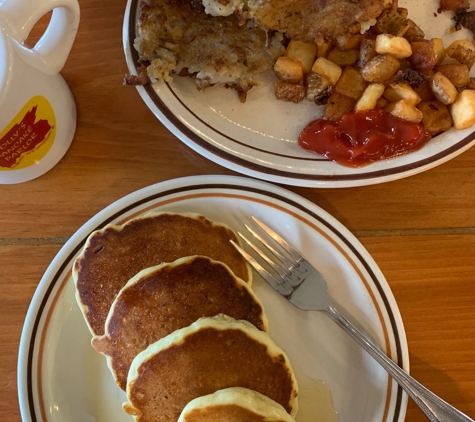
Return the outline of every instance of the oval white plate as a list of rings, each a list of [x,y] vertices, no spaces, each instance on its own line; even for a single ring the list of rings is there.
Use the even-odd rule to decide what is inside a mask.
[[[367,185],[391,181],[416,174],[441,164],[462,153],[475,143],[475,132],[472,128],[461,131],[451,130],[433,139],[421,150],[404,156],[379,162],[357,169],[343,167],[318,155],[302,149],[297,145],[298,134],[308,123],[321,115],[321,108],[307,101],[296,104],[275,100],[273,86],[275,77],[270,72],[259,79],[260,84],[250,91],[246,103],[241,105],[234,90],[215,87],[198,92],[191,78],[175,76],[172,83],[158,83],[151,86],[137,87],[138,92],[148,107],[165,126],[183,142],[200,154],[223,166],[243,174],[266,180],[290,185],[314,187],[346,187]],[[426,38],[443,37],[446,46],[456,38],[473,38],[469,31],[460,31],[454,34],[449,33],[452,23],[450,12],[434,16],[440,0],[429,0],[425,2],[402,0],[400,6],[409,8],[409,16],[425,30]],[[131,74],[136,74],[137,53],[133,46],[138,0],[129,0],[124,18],[123,39],[127,65]]]
[[[120,409],[125,396],[115,384],[106,366],[105,358],[93,350],[90,344],[91,336],[76,303],[74,284],[71,277],[71,267],[90,233],[112,222],[119,223],[151,210],[166,210],[178,212],[198,212],[212,219],[224,222],[236,230],[241,230],[252,214],[273,227],[305,254],[308,259],[328,280],[330,296],[343,313],[372,338],[400,365],[408,370],[408,353],[404,329],[398,309],[387,282],[370,255],[350,232],[326,212],[299,196],[266,183],[240,177],[202,176],[174,180],[151,186],[129,195],[106,208],[78,230],[60,251],[45,273],[34,296],[27,315],[20,344],[18,376],[19,395],[22,418],[26,422],[49,422],[128,421],[133,420]],[[407,397],[379,365],[330,320],[322,314],[299,311],[255,275],[254,290],[263,302],[269,319],[270,335],[286,353],[299,375],[321,380],[330,387],[334,405],[341,422],[395,422],[404,420]],[[302,397],[300,403],[303,407],[307,398]]]

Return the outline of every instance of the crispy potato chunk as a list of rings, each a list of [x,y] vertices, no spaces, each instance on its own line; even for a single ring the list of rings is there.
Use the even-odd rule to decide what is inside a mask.
[[[435,66],[437,62],[432,41],[428,40],[422,40],[420,41],[415,41],[411,43],[413,53],[408,59],[409,62],[414,70],[426,75],[429,75]]]
[[[329,97],[328,101],[323,110],[322,118],[333,121],[338,119],[348,112],[353,111],[355,104],[354,100],[346,96],[344,96],[335,92]]]
[[[374,27],[377,33],[382,34],[388,34],[400,37],[404,35],[409,28],[410,24],[406,18],[396,11],[391,9],[392,10],[387,10],[381,14],[377,21],[376,25]]]
[[[410,19],[408,19],[409,27],[404,36],[407,39],[412,42],[413,41],[420,40],[424,39],[425,35],[425,34],[422,30],[415,22]]]
[[[436,66],[434,70],[435,72],[439,72],[446,76],[456,87],[465,87],[470,81],[470,73],[469,69],[466,65],[458,64],[449,64],[445,65]]]
[[[452,104],[455,100],[457,98],[458,92],[456,88],[449,79],[440,72],[436,72],[429,80],[431,88],[436,98],[442,103],[446,105]]]
[[[411,44],[405,38],[401,37],[394,36],[389,34],[381,34],[376,37],[376,42],[375,47],[377,54],[387,54],[400,59],[406,58],[412,55],[412,51]]]
[[[306,77],[306,98],[310,101],[315,101],[330,85],[329,81],[325,78],[318,74],[311,71]]]
[[[469,0],[440,0],[440,11],[453,11],[457,13],[459,13],[466,10],[470,7]]]
[[[415,106],[404,100],[401,100],[395,103],[391,103],[384,109],[393,115],[398,117],[404,120],[416,123],[421,123],[423,116],[422,112],[415,107]]]
[[[433,38],[430,40],[432,43],[436,64],[440,64],[445,59],[447,54],[446,53],[442,38]]]
[[[383,93],[385,88],[384,84],[378,83],[371,83],[366,89],[360,98],[357,102],[355,106],[355,110],[357,111],[370,110],[376,107]]]
[[[298,83],[302,80],[303,76],[303,69],[302,64],[299,60],[295,60],[285,56],[280,56],[277,60],[274,66],[274,71],[277,77],[285,82],[294,83]]]
[[[432,91],[430,83],[427,79],[426,81],[418,85],[413,88],[416,93],[418,94],[422,101],[431,101],[436,100],[436,99]]]
[[[475,45],[467,39],[457,40],[448,46],[446,50],[446,54],[450,57],[456,60],[462,64],[466,65],[470,68],[472,67],[475,61]]]
[[[335,87],[335,92],[349,97],[356,100],[360,97],[365,90],[368,84],[363,78],[361,74],[358,70],[351,66],[347,66],[344,70],[342,74]]]
[[[309,73],[311,69],[314,62],[317,51],[317,45],[314,43],[306,43],[299,41],[291,40],[286,50],[285,55],[289,58],[295,60],[299,60],[302,64],[303,69],[303,73]]]
[[[454,124],[456,129],[465,129],[471,127],[475,122],[475,90],[463,90],[458,96],[455,102],[451,105],[450,110]]]
[[[447,106],[443,104],[436,100],[436,101],[421,102],[417,107],[423,114],[422,123],[427,130],[433,135],[437,134],[437,133],[449,130],[452,126],[452,118]]]
[[[282,81],[276,81],[275,86],[276,89],[275,93],[277,100],[289,101],[295,103],[300,102],[305,96],[305,89],[304,85],[294,84]]]
[[[342,68],[328,59],[321,57],[319,57],[315,62],[312,67],[312,72],[316,73],[322,76],[328,80],[332,85],[336,84],[342,73]]]
[[[389,103],[385,98],[381,97],[377,100],[376,107],[382,108],[384,109]]]
[[[391,103],[393,102],[397,102],[401,100],[405,100],[411,104],[416,105],[422,100],[417,93],[413,90],[409,84],[401,82],[402,83],[392,84],[388,87],[386,89],[383,95],[385,99]]]
[[[359,58],[360,51],[355,49],[351,50],[342,50],[335,48],[328,54],[327,58],[333,62],[341,67],[347,66],[351,66],[356,63]]]
[[[325,58],[329,55],[328,54],[332,48],[332,44],[328,42],[323,42],[319,44],[317,44],[317,57],[321,57]]]
[[[364,38],[364,34],[344,34],[346,35],[341,35],[337,37],[336,42],[336,46],[341,50],[349,50],[358,49],[361,43]]]
[[[356,64],[357,68],[361,68],[364,66],[372,59],[378,55],[375,48],[375,44],[376,44],[375,40],[370,39],[366,39],[361,42],[359,56],[359,58]]]
[[[373,82],[382,83],[386,81],[390,78],[396,73],[400,66],[400,62],[395,58],[389,55],[378,55],[372,59],[361,69],[361,73],[364,79],[369,82]]]

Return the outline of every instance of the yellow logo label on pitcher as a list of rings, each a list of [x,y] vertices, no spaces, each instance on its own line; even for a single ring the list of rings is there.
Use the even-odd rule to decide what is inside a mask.
[[[47,154],[54,142],[56,134],[56,120],[54,112],[50,104],[47,99],[41,96],[36,96],[30,100],[4,130],[0,134],[0,171],[15,170],[28,167],[38,162]]]

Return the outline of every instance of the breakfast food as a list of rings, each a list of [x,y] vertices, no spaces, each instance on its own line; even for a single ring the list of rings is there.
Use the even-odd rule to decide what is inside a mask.
[[[214,18],[204,13],[204,8],[199,0],[141,0],[141,15],[138,21],[137,36],[134,44],[139,54],[142,65],[139,78],[128,78],[128,83],[138,83],[155,82],[159,80],[171,81],[171,74],[194,76],[199,89],[216,84],[222,84],[237,90],[244,102],[248,90],[254,85],[253,76],[272,68],[276,58],[283,53],[282,34],[267,32],[259,28],[252,22],[238,22],[233,16],[229,17]]]
[[[136,355],[153,343],[177,330],[187,326],[202,317],[209,317],[224,313],[235,319],[248,321],[260,330],[267,331],[267,319],[260,301],[245,282],[235,276],[226,265],[202,256],[180,258],[172,263],[167,263],[143,270],[134,277],[121,289],[110,310],[106,323],[104,336],[93,337],[92,344],[97,351],[106,355],[109,367],[114,375],[118,385],[125,391],[130,366]]]
[[[139,69],[139,77],[126,79],[126,83],[142,84],[159,80],[170,81],[172,74],[188,76],[195,75],[198,88],[221,84],[237,89],[240,94],[241,101],[245,101],[247,91],[254,85],[254,76],[272,68],[277,58],[282,55],[284,34],[289,38],[320,43],[327,39],[343,42],[350,35],[357,34],[367,22],[377,17],[388,7],[392,5],[393,0],[364,0],[356,2],[347,0],[329,0],[322,2],[317,0],[295,1],[284,0],[256,1],[241,1],[195,0],[190,2],[183,0],[142,0],[137,30],[138,34],[134,44],[143,66]]]
[[[246,321],[239,321],[222,315],[216,317],[200,319],[188,327],[178,330],[148,347],[137,356],[132,363],[127,380],[127,401],[124,405],[124,410],[134,416],[135,422],[148,422],[177,421],[182,410],[191,400],[214,392],[221,389],[239,386],[253,390],[265,395],[278,403],[292,416],[296,415],[298,390],[294,374],[287,357],[274,343],[269,336]]]
[[[218,392],[202,397],[196,398],[186,405],[177,422],[200,422],[215,421],[238,422],[294,422],[294,419],[287,413],[283,407],[274,401],[263,395],[254,391],[239,387],[235,387],[217,391]]]
[[[121,226],[109,225],[102,229],[91,234],[80,256],[76,259],[73,270],[73,276],[76,287],[76,296],[78,304],[93,335],[103,335],[105,323],[111,306],[122,287],[141,270],[166,262],[171,262],[186,256],[203,255],[224,263],[230,267],[236,276],[251,284],[252,274],[246,262],[230,243],[230,239],[238,241],[237,237],[229,227],[212,221],[198,214],[182,214],[163,212],[143,216],[133,219]]]

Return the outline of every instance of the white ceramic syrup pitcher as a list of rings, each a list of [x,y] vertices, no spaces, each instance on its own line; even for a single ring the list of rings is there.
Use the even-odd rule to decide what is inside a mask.
[[[73,139],[76,127],[76,109],[73,97],[66,83],[59,73],[63,67],[73,44],[79,24],[79,5],[77,0],[0,0],[0,184],[8,184],[24,182],[40,176],[49,170],[61,159],[68,149]],[[38,20],[53,9],[49,26],[37,44],[31,49],[23,45],[31,30]]]

